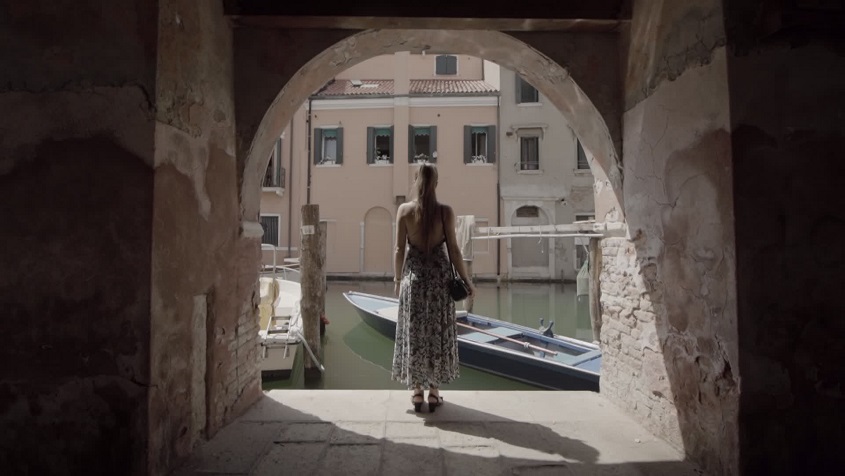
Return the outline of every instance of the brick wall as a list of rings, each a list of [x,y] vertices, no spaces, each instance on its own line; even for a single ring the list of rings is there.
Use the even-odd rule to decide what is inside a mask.
[[[603,351],[601,389],[603,395],[628,412],[645,426],[678,448],[683,448],[674,401],[663,355],[656,319],[655,308],[661,306],[661,292],[656,277],[656,266],[651,259],[638,257],[634,243],[624,238],[608,238],[601,241],[601,253],[602,265],[600,281],[602,316],[601,345]]]

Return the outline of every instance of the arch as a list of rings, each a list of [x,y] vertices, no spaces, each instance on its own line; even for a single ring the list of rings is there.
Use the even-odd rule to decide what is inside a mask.
[[[372,207],[365,215],[364,221],[363,252],[363,272],[388,274],[392,272],[391,265],[393,234],[393,221],[391,213],[383,207]]]
[[[247,126],[239,127],[239,154],[244,156],[241,195],[242,210],[245,221],[257,214],[259,181],[266,166],[272,137],[278,136],[293,114],[314,90],[342,71],[373,56],[404,51],[418,52],[433,49],[481,57],[513,70],[527,79],[557,107],[572,127],[585,149],[592,158],[590,165],[595,178],[596,210],[599,221],[622,221],[622,177],[617,142],[611,136],[605,119],[574,79],[568,70],[525,42],[511,35],[497,31],[455,30],[368,30],[349,34],[311,58],[296,72],[289,72],[287,79],[275,74],[275,80],[283,85],[252,130]]]

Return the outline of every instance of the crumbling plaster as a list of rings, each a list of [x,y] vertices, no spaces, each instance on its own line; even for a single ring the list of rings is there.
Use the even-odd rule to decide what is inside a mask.
[[[622,220],[620,203],[621,171],[619,164],[619,116],[621,99],[616,91],[619,78],[615,61],[602,61],[607,57],[617,58],[615,34],[513,34],[524,38],[493,31],[406,30],[370,30],[362,32],[334,30],[262,30],[241,26],[236,29],[236,96],[238,100],[238,156],[244,158],[241,192],[244,220],[254,220],[258,215],[259,184],[274,137],[280,134],[295,110],[312,92],[341,71],[373,56],[401,51],[435,50],[470,54],[482,57],[519,72],[540,90],[567,118],[584,145],[594,158],[593,168],[596,181],[596,205],[598,214],[614,221]]]
[[[635,3],[628,44],[624,123],[624,195],[628,237],[603,242],[602,297],[604,355],[602,393],[637,417],[641,422],[717,474],[737,474],[739,461],[738,436],[739,361],[738,357],[733,203],[726,48],[704,49],[701,45],[724,45],[720,3],[701,1],[681,7],[681,2]]]
[[[200,5],[188,0],[160,0],[159,57],[156,85],[157,109],[152,261],[150,436],[149,468],[154,474],[165,472],[187,456],[200,438],[213,435],[220,427],[243,411],[260,396],[260,379],[257,369],[257,309],[255,291],[260,249],[256,238],[241,238],[236,162],[233,150],[235,141],[231,31],[218,2]],[[205,408],[205,414],[197,413],[197,408]]]

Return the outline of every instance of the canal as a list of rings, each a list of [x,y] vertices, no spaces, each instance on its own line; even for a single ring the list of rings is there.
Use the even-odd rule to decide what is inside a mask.
[[[304,352],[300,352],[293,376],[289,380],[263,381],[264,390],[283,388],[334,389],[404,389],[403,385],[390,379],[390,369],[392,361],[393,341],[379,333],[362,321],[352,306],[341,293],[351,290],[380,295],[392,296],[393,282],[365,281],[329,281],[326,299],[326,315],[330,323],[326,328],[323,344],[325,371],[321,379],[305,381],[301,367]],[[546,324],[553,319],[555,333],[591,342],[592,336],[586,296],[576,297],[576,285],[572,283],[511,283],[501,284],[480,282],[476,283],[478,291],[472,312],[534,328],[540,325],[540,318],[544,318]],[[454,382],[443,386],[443,390],[529,390],[538,388],[519,382],[461,366],[461,377]]]

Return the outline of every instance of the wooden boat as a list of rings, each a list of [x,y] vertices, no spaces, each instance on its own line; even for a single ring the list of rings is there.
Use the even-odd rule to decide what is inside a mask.
[[[460,364],[547,389],[598,391],[601,362],[601,352],[598,346],[590,343],[463,311],[457,311],[459,356]],[[395,338],[398,303],[398,299],[350,291],[343,294],[356,309],[364,322],[391,339]]]

